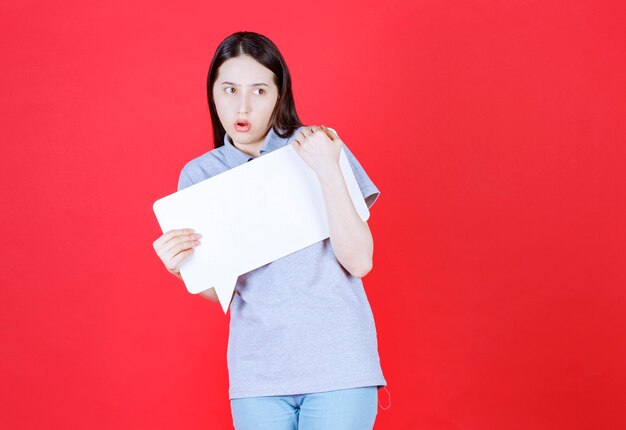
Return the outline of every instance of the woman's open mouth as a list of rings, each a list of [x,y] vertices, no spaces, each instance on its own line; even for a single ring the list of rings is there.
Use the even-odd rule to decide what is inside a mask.
[[[242,119],[235,121],[235,127],[236,131],[241,132],[246,132],[250,130],[251,124],[246,120],[240,120]]]

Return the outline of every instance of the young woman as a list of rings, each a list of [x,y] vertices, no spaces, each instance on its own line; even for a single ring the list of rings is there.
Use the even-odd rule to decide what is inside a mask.
[[[372,429],[377,413],[377,389],[386,386],[379,361],[375,323],[361,280],[372,268],[373,242],[367,222],[361,221],[350,198],[339,167],[340,151],[343,147],[367,205],[370,208],[380,193],[354,156],[337,135],[323,126],[302,126],[296,111],[288,68],[276,46],[264,36],[250,32],[237,32],[226,38],[217,48],[208,73],[207,92],[214,136],[214,149],[188,162],[181,171],[178,186],[179,190],[290,144],[317,176],[323,193],[330,231],[329,238],[240,276],[230,306],[230,326],[228,346],[229,394],[234,425],[237,430],[257,429]],[[154,242],[154,248],[169,272],[180,278],[179,266],[200,242],[201,232],[181,229],[166,232]],[[200,294],[209,300],[218,301],[214,289],[210,288]]]

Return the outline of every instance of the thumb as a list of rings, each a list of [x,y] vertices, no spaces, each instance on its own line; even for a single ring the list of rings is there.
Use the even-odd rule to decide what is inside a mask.
[[[321,125],[321,127],[328,137],[332,140],[334,140],[338,138],[338,136],[334,131],[323,125]]]

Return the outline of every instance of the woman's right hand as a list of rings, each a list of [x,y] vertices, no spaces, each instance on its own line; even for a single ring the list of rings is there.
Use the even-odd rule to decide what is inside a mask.
[[[195,250],[192,248],[200,244],[199,238],[202,236],[191,229],[174,229],[165,233],[153,242],[153,246],[157,254],[169,272],[181,279],[179,267],[183,260]]]

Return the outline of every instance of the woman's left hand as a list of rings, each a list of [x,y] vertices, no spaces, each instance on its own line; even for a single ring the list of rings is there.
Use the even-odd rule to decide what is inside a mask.
[[[326,173],[339,168],[339,163],[340,151],[343,143],[337,134],[322,125],[321,127],[315,126],[308,126],[302,131],[297,133],[292,144],[296,151],[313,171],[320,177],[324,176]]]

